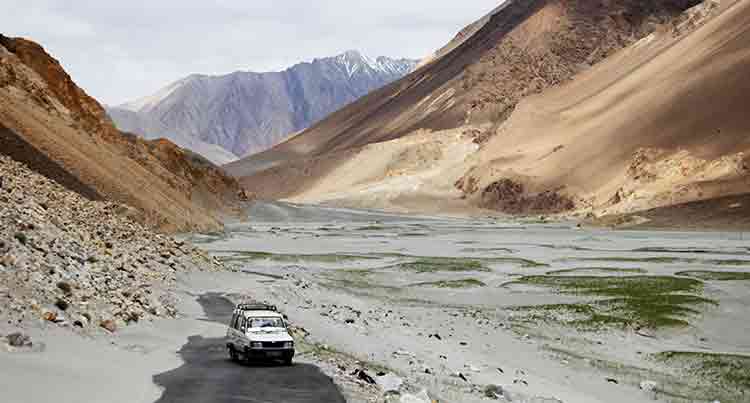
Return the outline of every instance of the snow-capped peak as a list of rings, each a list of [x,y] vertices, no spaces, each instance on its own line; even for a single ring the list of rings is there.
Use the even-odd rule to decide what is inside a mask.
[[[396,74],[403,75],[413,70],[417,63],[416,61],[407,59],[393,59],[383,56],[373,58],[363,54],[356,50],[350,50],[334,58],[344,69],[350,78],[359,72],[374,71],[375,73]]]

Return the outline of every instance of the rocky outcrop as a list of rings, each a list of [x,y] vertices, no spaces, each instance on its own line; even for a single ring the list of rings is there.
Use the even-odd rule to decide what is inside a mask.
[[[76,85],[56,60],[46,53],[40,45],[25,39],[0,36],[0,139],[3,143],[0,152],[25,163],[56,180],[62,180],[68,188],[94,199],[102,198],[127,204],[139,210],[138,218],[144,223],[168,231],[184,231],[192,229],[214,229],[220,226],[218,215],[232,214],[239,188],[237,182],[208,161],[167,141],[152,142],[122,133],[115,128],[102,106]]]
[[[101,328],[113,332],[127,324],[159,317],[168,317],[176,314],[169,291],[177,273],[194,270],[218,270],[221,266],[212,258],[190,245],[167,236],[156,234],[131,219],[132,208],[115,202],[91,201],[32,171],[27,166],[0,155],[0,278],[0,317],[17,325],[41,319],[51,324],[90,330]]]

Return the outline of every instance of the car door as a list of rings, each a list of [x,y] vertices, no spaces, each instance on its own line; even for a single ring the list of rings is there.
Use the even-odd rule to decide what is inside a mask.
[[[226,334],[227,341],[230,343],[233,343],[235,338],[234,331],[237,322],[238,314],[234,313],[228,326]]]
[[[239,348],[243,349],[249,345],[247,338],[245,328],[246,330],[247,319],[244,315],[240,315],[239,319],[238,319],[236,328],[235,329],[236,340],[236,344]]]

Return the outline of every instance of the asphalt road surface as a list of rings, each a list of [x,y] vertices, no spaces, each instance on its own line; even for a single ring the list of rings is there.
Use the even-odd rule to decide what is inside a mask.
[[[298,364],[288,367],[273,363],[241,364],[231,362],[228,357],[223,338],[206,338],[199,336],[192,336],[179,352],[185,362],[180,368],[154,376],[154,382],[165,389],[163,395],[156,403],[219,403],[240,402],[263,403],[300,403],[304,402],[327,403],[346,402],[331,379],[314,366],[306,364]],[[210,320],[228,324],[234,305],[221,296],[210,294],[198,298]]]

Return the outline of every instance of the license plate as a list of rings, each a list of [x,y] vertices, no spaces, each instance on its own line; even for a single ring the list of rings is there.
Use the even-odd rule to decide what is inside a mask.
[[[267,352],[267,356],[272,357],[281,357],[282,355],[282,353],[278,351],[270,351],[272,352]]]

